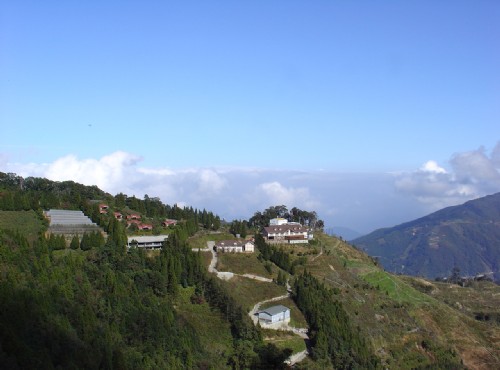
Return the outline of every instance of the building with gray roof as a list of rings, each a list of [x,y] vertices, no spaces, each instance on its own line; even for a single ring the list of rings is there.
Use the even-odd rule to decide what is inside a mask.
[[[263,324],[271,324],[279,322],[288,322],[290,319],[290,310],[288,307],[281,305],[277,305],[259,311],[257,314],[260,322]]]

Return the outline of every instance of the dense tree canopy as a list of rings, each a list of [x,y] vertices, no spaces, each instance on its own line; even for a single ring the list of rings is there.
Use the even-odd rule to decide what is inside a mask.
[[[272,262],[284,270],[291,274],[295,273],[296,266],[304,264],[306,260],[305,257],[300,257],[292,259],[289,253],[285,251],[282,247],[279,247],[266,243],[265,240],[261,234],[257,234],[255,237],[255,245],[259,253],[258,259]]]
[[[245,221],[237,220],[233,220],[230,225],[229,232],[235,236],[239,235],[241,238],[245,238],[247,234],[247,230],[246,223]]]
[[[195,300],[207,301],[215,312],[230,323],[234,344],[231,352],[220,354],[228,368],[240,369],[273,367],[278,369],[284,367],[283,360],[290,354],[290,350],[280,350],[273,345],[264,344],[259,327],[254,326],[247,314],[218,280],[207,273],[201,262],[199,254],[192,251],[187,239],[201,227],[214,230],[220,227],[220,218],[209,211],[163,205],[159,199],[146,196],[144,200],[122,194],[113,197],[94,187],[88,187],[71,182],[58,183],[43,179],[24,179],[13,174],[0,174],[0,210],[13,210],[36,209],[41,218],[44,208],[81,209],[106,230],[107,238],[100,232],[92,232],[74,236],[67,241],[62,235],[52,234],[45,235],[46,227],[32,244],[19,232],[0,230],[0,368],[47,369],[54,368],[77,369],[187,369],[205,366],[206,354],[195,331],[176,309],[175,302],[183,288],[195,287]],[[122,207],[141,213],[144,217],[169,218],[180,220],[168,236],[159,255],[147,257],[144,251],[134,247],[127,250],[125,224],[109,214],[100,213],[99,202],[106,202],[111,209]]]
[[[318,360],[327,360],[334,368],[351,369],[373,369],[377,367],[378,361],[372,354],[358,329],[352,327],[349,317],[343,308],[342,303],[335,299],[333,291],[322,284],[310,274],[306,272],[295,279],[294,290],[294,298],[298,306],[304,314],[309,325],[313,357]]]
[[[261,228],[269,225],[270,220],[274,218],[283,218],[291,222],[298,222],[312,228],[322,229],[324,226],[324,222],[318,219],[316,211],[305,211],[295,207],[290,210],[284,205],[280,205],[278,206],[272,206],[261,212],[255,212],[248,222],[249,227]]]
[[[227,366],[235,368],[262,368],[273,362],[280,369],[289,353],[263,343],[259,328],[254,325],[240,305],[234,301],[219,281],[206,273],[198,254],[191,251],[187,241],[187,232],[179,228],[166,240],[159,257],[147,257],[141,249],[133,248],[127,253],[117,247],[111,236],[105,244],[95,236],[84,235],[82,241],[88,245],[71,253],[57,254],[51,240],[42,235],[33,246],[19,233],[0,230],[0,269],[3,273],[0,284],[0,366],[8,368],[75,368],[84,369],[107,368],[133,369],[140,368],[159,369],[190,369],[204,362],[204,352],[192,327],[178,315],[173,303],[182,287],[195,286],[197,293],[230,322],[234,339],[234,353],[227,353]]]

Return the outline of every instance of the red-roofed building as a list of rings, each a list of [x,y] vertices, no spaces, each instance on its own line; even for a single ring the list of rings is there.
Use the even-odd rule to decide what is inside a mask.
[[[129,225],[134,224],[138,226],[141,225],[141,221],[139,220],[134,219],[130,220],[127,220],[127,226],[131,226]]]
[[[174,219],[165,219],[161,224],[163,227],[174,226],[176,225],[178,221]]]

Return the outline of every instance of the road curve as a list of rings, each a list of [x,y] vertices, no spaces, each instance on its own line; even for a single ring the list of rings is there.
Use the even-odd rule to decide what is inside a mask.
[[[215,242],[211,241],[207,241],[207,248],[212,252],[212,258],[207,270],[211,273],[215,273],[218,278],[225,280],[232,278],[232,276],[236,275],[264,282],[273,282],[272,279],[252,274],[236,274],[229,272],[221,272],[216,269],[218,261],[217,252],[214,250]],[[287,287],[287,294],[261,301],[255,304],[248,314],[255,325],[258,324],[257,312],[262,304],[277,301],[291,297],[291,288],[287,281],[286,289]],[[307,328],[296,328],[291,326],[286,323],[282,323],[279,328],[270,326],[265,328],[269,329],[290,331],[306,340],[310,339],[307,334],[308,330]],[[307,357],[308,353],[308,349],[292,355],[284,362],[291,366],[301,361]]]

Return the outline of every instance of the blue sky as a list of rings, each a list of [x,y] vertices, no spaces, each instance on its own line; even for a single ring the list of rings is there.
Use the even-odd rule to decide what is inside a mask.
[[[443,205],[451,205],[500,189],[497,155],[500,136],[500,3],[496,1],[239,1],[131,1],[43,1],[4,1],[0,5],[0,170],[64,180],[69,176],[82,182],[91,181],[110,190],[161,196],[166,203],[181,202],[198,206],[210,206],[225,217],[249,218],[258,207],[272,205],[281,200],[315,206],[328,224],[349,226],[363,231],[408,220]],[[481,157],[487,167],[464,164]],[[123,173],[137,180],[124,186]],[[241,189],[246,189],[248,200],[242,205]]]

